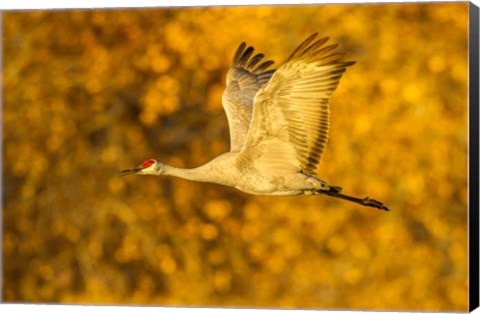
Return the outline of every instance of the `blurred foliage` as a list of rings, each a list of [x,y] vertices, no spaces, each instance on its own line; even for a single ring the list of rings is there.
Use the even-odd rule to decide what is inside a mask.
[[[48,302],[94,304],[136,304],[259,307],[467,311],[467,60],[468,3],[283,6],[5,12],[3,16],[3,125],[4,156],[3,171],[3,299],[8,302]],[[388,204],[392,211],[387,213],[326,197],[263,197],[247,195],[231,188],[164,177],[116,176],[116,172],[152,157],[180,167],[195,167],[228,150],[228,126],[221,105],[225,71],[238,44],[245,40],[279,64],[304,38],[316,31],[340,44],[358,64],[348,69],[332,99],[331,135],[318,174],[329,183],[342,186],[346,193],[361,196],[369,195]]]

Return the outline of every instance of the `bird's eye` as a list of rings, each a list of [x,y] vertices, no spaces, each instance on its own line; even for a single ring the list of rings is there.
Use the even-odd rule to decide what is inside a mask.
[[[145,168],[147,168],[151,166],[151,165],[155,163],[155,161],[151,159],[147,160],[146,160],[142,163],[142,167]]]

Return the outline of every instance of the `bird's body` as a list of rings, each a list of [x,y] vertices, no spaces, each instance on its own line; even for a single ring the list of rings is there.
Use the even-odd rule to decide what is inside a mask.
[[[136,168],[124,170],[122,174],[134,173],[148,175],[168,175],[201,182],[211,182],[234,187],[244,192],[259,195],[276,195],[323,194],[348,200],[367,206],[388,210],[382,203],[368,198],[361,199],[339,193],[342,188],[330,185],[315,176],[322,152],[327,141],[329,128],[329,104],[330,98],[346,68],[356,62],[341,61],[346,54],[332,52],[338,45],[323,46],[329,38],[316,39],[316,33],[305,40],[277,70],[268,70],[273,61],[259,62],[264,58],[263,54],[252,55],[254,50],[243,43],[237,49],[227,75],[227,84],[222,100],[229,124],[231,145],[230,150],[198,168],[188,169],[175,168],[152,159],[147,160]]]
[[[189,169],[182,169],[163,164],[160,170],[153,169],[152,175],[162,174],[161,175],[173,176],[200,182],[211,182],[233,187],[250,194],[261,195],[288,195],[311,194],[319,194],[314,191],[324,190],[328,191],[331,187],[321,180],[313,176],[297,172],[285,173],[281,175],[274,172],[263,171],[253,162],[243,162],[239,157],[240,153],[228,152],[217,157],[205,164],[197,168]]]

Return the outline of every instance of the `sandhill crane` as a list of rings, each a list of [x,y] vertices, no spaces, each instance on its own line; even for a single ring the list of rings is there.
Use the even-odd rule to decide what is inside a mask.
[[[343,194],[340,187],[328,184],[315,176],[317,167],[329,134],[329,100],[346,68],[356,63],[351,61],[342,61],[346,54],[334,51],[339,44],[323,45],[328,41],[328,37],[318,39],[317,32],[306,39],[286,60],[278,69],[268,69],[274,62],[269,60],[259,63],[265,56],[260,53],[252,56],[254,48],[243,43],[237,48],[226,76],[226,87],[222,99],[230,130],[230,151],[219,156],[199,167],[191,169],[180,169],[150,158],[135,168],[123,170],[119,174],[161,175],[174,176],[195,181],[211,182],[233,187],[247,193],[259,195],[313,195],[322,194],[339,198],[383,210],[389,210],[384,204],[368,197],[358,198]]]

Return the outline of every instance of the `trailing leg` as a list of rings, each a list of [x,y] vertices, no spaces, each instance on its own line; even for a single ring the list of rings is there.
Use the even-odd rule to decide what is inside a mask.
[[[326,195],[335,197],[350,201],[365,206],[373,207],[382,210],[389,211],[389,208],[385,206],[382,202],[372,199],[368,197],[363,198],[359,198],[339,193],[332,190],[325,193]]]

